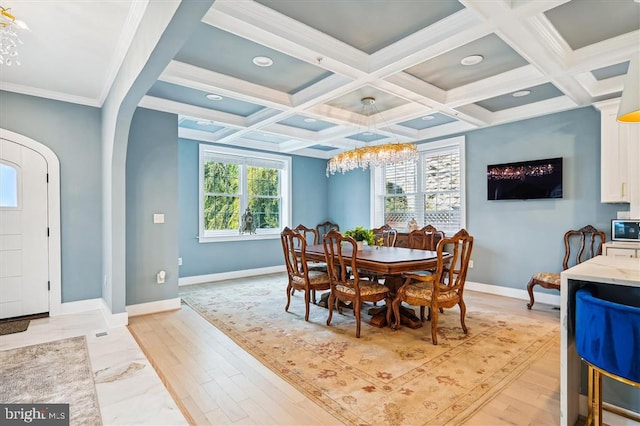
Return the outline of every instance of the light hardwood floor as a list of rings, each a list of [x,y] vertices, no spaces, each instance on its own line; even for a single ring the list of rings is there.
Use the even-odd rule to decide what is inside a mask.
[[[181,310],[130,318],[130,330],[145,352],[190,422],[199,425],[242,424],[339,424],[341,423],[259,362],[187,306],[183,304]],[[560,343],[558,337],[558,342],[536,361],[517,379],[507,386],[467,422],[471,425],[554,425],[560,422]],[[490,306],[506,313],[525,316],[559,324],[559,311],[548,305],[538,304],[529,312],[525,301],[468,291],[465,298],[468,306]],[[199,290],[203,286],[190,286],[181,291]]]

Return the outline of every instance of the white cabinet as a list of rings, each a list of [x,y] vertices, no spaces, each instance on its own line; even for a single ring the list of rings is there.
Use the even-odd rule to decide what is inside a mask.
[[[619,99],[613,99],[594,104],[601,112],[601,203],[621,203],[625,202],[631,204],[631,217],[637,216],[640,209],[640,177],[638,164],[640,163],[640,151],[638,147],[640,136],[640,124],[630,123],[618,123],[616,119],[619,103]]]
[[[603,255],[613,257],[636,258],[640,258],[640,243],[611,242],[603,244]]]

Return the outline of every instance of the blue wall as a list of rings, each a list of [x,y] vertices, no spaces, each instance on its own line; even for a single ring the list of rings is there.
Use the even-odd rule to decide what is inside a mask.
[[[368,227],[371,221],[370,214],[370,170],[357,169],[343,174],[339,173],[332,175],[328,178],[329,184],[328,198],[329,216],[333,222],[339,224],[342,231],[354,228],[357,226],[363,226]]]
[[[628,205],[602,204],[600,200],[600,114],[592,106],[513,123],[477,130],[467,134],[466,165],[467,227],[474,236],[474,269],[470,270],[469,279],[473,281],[523,289],[535,271],[561,271],[564,253],[563,234],[570,229],[576,229],[589,224],[607,232],[610,227],[610,220],[616,217],[617,210],[628,210]],[[489,164],[563,156],[563,199],[487,201],[486,166]]]
[[[178,207],[176,201],[178,197],[177,122],[177,115],[138,108],[133,117],[128,140],[126,173],[126,305],[169,299],[178,297]],[[157,212],[165,215],[163,224],[153,224],[153,216]],[[165,284],[157,284],[156,275],[161,270],[166,271]]]
[[[600,204],[600,114],[592,106],[517,122],[466,132],[466,213],[467,229],[475,237],[473,253],[474,268],[469,271],[468,280],[524,290],[532,274],[541,271],[561,271],[564,253],[563,234],[570,229],[576,229],[589,224],[608,232],[611,219],[616,217],[616,211],[628,210],[628,204]],[[564,198],[559,200],[533,200],[487,201],[486,168],[488,164],[546,158],[563,156]],[[333,218],[345,229],[369,223],[370,172],[356,170],[344,174],[337,174],[329,177],[329,216]],[[536,287],[536,291],[558,293]]]
[[[248,241],[199,243],[197,239],[198,233],[198,140],[179,139],[178,147],[179,169],[179,254],[183,261],[180,271],[180,277],[186,277],[282,265],[284,264],[281,243],[279,238]],[[293,155],[292,160],[293,222],[292,226],[302,223],[313,227],[327,218],[327,180],[324,175],[325,161]]]
[[[28,137],[51,148],[60,161],[61,233],[62,303],[102,297],[102,250],[101,143],[100,110],[96,108],[2,91],[0,97],[0,127]]]

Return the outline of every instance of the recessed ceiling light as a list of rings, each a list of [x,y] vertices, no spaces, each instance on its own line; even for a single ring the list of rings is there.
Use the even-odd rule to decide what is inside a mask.
[[[471,55],[462,59],[460,62],[462,65],[469,66],[474,65],[480,63],[484,59],[482,55]]]
[[[196,123],[199,125],[206,125],[213,124],[210,121],[206,120],[198,120]]]
[[[513,93],[512,96],[515,97],[520,97],[527,96],[531,94],[531,91],[529,90],[521,90],[523,91],[518,91]]]
[[[212,94],[207,94],[206,97],[208,99],[214,101],[222,100],[222,97],[220,95]]]
[[[435,117],[431,115],[427,115],[427,116],[422,117],[422,120],[433,120]]]
[[[374,134],[371,132],[364,132],[363,135],[366,136],[371,136]]]
[[[313,118],[306,118],[305,117],[304,122],[310,123],[318,121],[317,120]]]
[[[273,61],[271,58],[264,56],[255,56],[252,61],[256,65],[262,67],[268,67],[272,65],[273,65]]]

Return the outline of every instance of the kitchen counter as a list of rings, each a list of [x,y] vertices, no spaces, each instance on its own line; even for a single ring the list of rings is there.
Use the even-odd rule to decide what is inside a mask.
[[[576,290],[586,282],[600,286],[622,286],[640,288],[640,258],[622,258],[607,256],[598,256],[571,268],[561,273],[561,402],[561,425],[574,425],[578,418],[579,412],[578,405],[580,393],[580,369],[581,361],[576,351],[573,332],[569,326],[571,320],[570,316],[570,296],[574,297]]]

